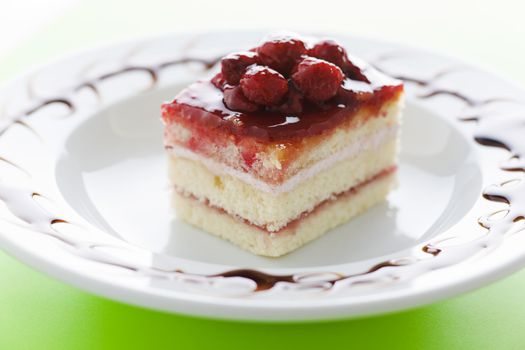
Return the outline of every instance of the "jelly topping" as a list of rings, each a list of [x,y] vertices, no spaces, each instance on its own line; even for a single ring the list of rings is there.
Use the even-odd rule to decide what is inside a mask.
[[[282,35],[268,39],[259,46],[248,51],[229,54],[221,60],[221,71],[210,80],[196,82],[180,93],[172,103],[164,104],[164,118],[168,123],[173,119],[186,123],[199,123],[208,128],[218,128],[233,135],[249,135],[261,140],[276,141],[319,134],[328,128],[332,128],[360,108],[378,109],[387,101],[397,96],[403,89],[402,82],[384,75],[357,58],[349,55],[344,48],[332,40],[324,40],[311,43],[292,35]]]

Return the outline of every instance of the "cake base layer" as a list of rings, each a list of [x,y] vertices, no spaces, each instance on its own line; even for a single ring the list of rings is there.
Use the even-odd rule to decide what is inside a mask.
[[[190,224],[229,241],[238,246],[255,254],[270,257],[277,257],[288,253],[321,236],[329,230],[346,222],[352,218],[384,200],[396,183],[396,171],[381,176],[367,183],[322,204],[276,233],[271,233],[248,223],[219,209],[209,205],[192,197],[185,196],[174,191],[173,200],[177,217]]]

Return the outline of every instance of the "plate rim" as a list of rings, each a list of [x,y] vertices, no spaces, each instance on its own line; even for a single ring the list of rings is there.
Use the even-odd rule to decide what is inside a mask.
[[[117,295],[120,287],[129,291],[129,288],[110,285],[105,282],[82,275],[80,279],[74,277],[80,275],[58,264],[50,263],[41,257],[35,256],[15,244],[10,242],[6,235],[0,234],[1,245],[4,250],[26,264],[55,278],[96,294],[126,302],[165,311],[167,307],[157,308],[152,300],[143,300],[141,296],[151,295],[143,291],[132,290],[133,296]],[[514,272],[525,265],[525,250],[521,256],[516,256],[506,262],[505,268],[492,268],[490,275],[484,274],[475,275],[465,279],[460,283],[454,284],[455,288],[443,286],[448,293],[443,292],[439,298],[431,297],[435,293],[435,289],[422,294],[418,295],[419,301],[413,296],[408,295],[399,299],[406,302],[403,306],[395,306],[370,313],[366,311],[366,315],[389,312],[421,305],[474,289],[489,282],[497,280]],[[177,33],[115,42],[79,50],[41,64],[37,65],[23,74],[17,75],[3,84],[0,93],[4,93],[10,85],[46,67],[64,62],[89,52],[104,51],[114,46],[135,43],[163,38],[183,38],[190,33]],[[257,310],[257,317],[263,320],[281,321],[298,320],[312,320],[346,318],[354,316],[348,309],[348,305],[355,306],[351,303],[344,303],[346,297],[334,299],[318,299],[311,305],[298,305],[297,309],[317,310],[321,308],[333,307],[339,310],[344,309],[339,316],[329,316],[320,318],[316,316],[310,319],[303,314],[289,319],[281,318],[275,319],[271,316],[275,306],[265,305],[256,306],[251,304],[249,308],[265,308],[261,311]],[[410,49],[459,62],[467,66],[476,68],[488,74],[493,78],[501,80],[518,90],[525,93],[520,84],[508,78],[494,73],[486,69],[459,59],[426,49],[421,49],[398,43],[358,36],[345,36],[345,38],[356,38],[378,44],[387,43],[406,49]],[[222,315],[212,315],[205,313],[198,315],[217,318],[232,319],[227,313],[232,307],[246,310],[246,304],[230,303],[221,298],[221,303],[212,302],[208,297],[210,304],[221,310]],[[177,298],[186,302],[191,302],[196,306],[206,303],[206,297],[196,301],[199,297],[192,295],[186,300],[181,296],[189,293],[181,293]],[[213,33],[213,35],[219,35],[234,34],[240,31],[224,31]],[[288,305],[284,307],[278,307],[279,310],[287,310],[294,305]],[[98,283],[100,288],[92,288],[93,282]],[[237,318],[247,320],[254,320],[251,314],[249,318]],[[103,285],[111,287],[104,290]],[[178,311],[174,309],[169,306],[170,311]],[[422,300],[425,295],[428,299]],[[194,312],[181,312],[195,314]]]

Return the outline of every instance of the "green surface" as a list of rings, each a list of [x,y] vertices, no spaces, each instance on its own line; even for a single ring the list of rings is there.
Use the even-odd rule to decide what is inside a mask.
[[[263,324],[230,322],[200,319],[155,312],[121,304],[84,293],[33,271],[5,255],[0,255],[0,271],[2,275],[2,285],[0,291],[0,349],[156,349],[164,347],[186,349],[212,348],[217,349],[307,349],[314,346],[318,349],[359,348],[403,349],[522,349],[525,343],[523,291],[525,287],[525,271],[503,281],[470,294],[416,310],[384,316],[345,321],[303,324]]]
[[[525,297],[525,270],[483,289],[420,309],[384,316],[345,321],[303,324],[256,324],[207,320],[161,313],[125,305],[87,294],[34,271],[0,252],[0,349],[94,349],[177,348],[188,349],[211,348],[215,349],[344,348],[419,349],[520,349],[525,347]],[[194,1],[187,3],[157,0],[134,2],[94,0],[77,4],[7,56],[0,59],[0,79],[10,78],[29,66],[76,48],[91,46],[99,42],[168,31],[187,30],[204,30],[203,23],[211,27],[281,27],[305,28],[312,22],[317,23],[320,30],[341,30],[339,23],[348,23],[346,32],[393,39],[448,52],[489,67],[508,76],[525,82],[525,69],[521,67],[525,50],[525,27],[522,22],[523,5],[517,9],[517,2],[501,1],[492,4],[482,1],[473,2],[441,1],[437,3],[410,1],[386,2],[381,5],[395,3],[381,13],[374,13],[375,22],[364,16],[352,16],[352,21],[345,21],[345,11],[339,11],[336,19],[325,17],[334,2],[325,0],[325,9],[306,9],[292,20],[286,15],[297,8],[297,2],[268,1],[266,9],[278,6],[281,10],[271,17],[247,15],[251,9],[241,10],[231,1],[211,2]],[[372,1],[367,8],[355,8],[356,13],[369,13],[378,6]]]

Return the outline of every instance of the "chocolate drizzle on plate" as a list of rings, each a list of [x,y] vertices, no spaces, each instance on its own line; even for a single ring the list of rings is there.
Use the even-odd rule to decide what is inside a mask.
[[[479,126],[474,136],[475,140],[482,145],[503,148],[510,152],[510,156],[508,160],[502,164],[502,169],[510,171],[525,171],[525,114],[517,114],[508,116],[504,118],[485,118],[479,120]]]
[[[25,121],[31,115],[47,106],[55,104],[59,104],[67,107],[70,113],[75,112],[76,107],[72,98],[72,95],[85,88],[91,89],[98,97],[100,94],[97,84],[115,77],[132,72],[143,72],[150,76],[151,80],[151,88],[157,84],[159,75],[161,71],[169,67],[194,63],[202,64],[203,67],[208,70],[215,66],[220,60],[220,58],[209,59],[186,57],[162,62],[151,66],[141,65],[127,65],[112,71],[100,74],[96,77],[79,83],[64,94],[40,100],[25,110],[17,114],[7,118],[0,123],[0,136],[6,132],[10,127],[16,124],[29,128]]]
[[[256,283],[256,287],[255,291],[260,291],[267,290],[273,288],[276,284],[280,282],[293,283],[295,282],[293,275],[274,275],[265,273],[257,270],[249,269],[238,269],[224,272],[219,274],[208,276],[211,277],[240,277],[249,279]]]
[[[506,203],[506,208],[497,212],[488,214],[479,219],[479,224],[486,229],[485,233],[466,242],[444,245],[448,239],[438,239],[418,247],[413,256],[379,262],[363,272],[352,274],[342,274],[334,272],[319,272],[304,274],[275,275],[254,269],[237,269],[211,274],[197,274],[178,269],[165,269],[139,263],[139,259],[133,259],[138,250],[125,244],[101,244],[61,233],[57,226],[76,224],[61,215],[47,211],[37,201],[40,193],[28,188],[19,188],[0,183],[0,198],[15,217],[22,221],[23,226],[63,243],[69,251],[80,257],[106,265],[124,269],[129,272],[151,277],[179,279],[195,282],[213,283],[219,280],[238,278],[252,281],[255,285],[253,292],[269,291],[277,287],[320,288],[328,291],[340,286],[385,282],[392,283],[412,278],[428,271],[453,265],[466,260],[481,252],[488,251],[500,245],[507,234],[522,231],[525,214],[525,180],[519,178],[486,187],[482,196],[489,201]],[[189,63],[201,63],[206,70],[217,64],[217,59],[207,60],[199,58],[183,58],[146,66],[124,66],[78,84],[65,94],[38,101],[20,113],[3,120],[0,126],[0,137],[13,125],[18,124],[29,127],[26,122],[35,112],[51,104],[60,104],[66,106],[72,114],[76,108],[71,96],[85,88],[99,94],[98,83],[129,72],[143,72],[151,77],[152,86],[156,85],[160,74],[164,68]],[[499,168],[506,171],[513,170],[525,171],[525,143],[522,138],[525,133],[525,115],[491,117],[487,115],[465,118],[459,120],[477,121],[478,125],[473,137],[480,145],[502,147],[510,152],[510,158]],[[425,93],[415,97],[421,99],[444,96],[461,101],[471,108],[497,102],[514,101],[505,97],[479,100],[459,92],[438,87],[435,81],[459,69],[455,68],[440,72],[429,80],[387,73],[403,81],[425,88]],[[25,171],[13,161],[4,158],[0,158],[5,163],[21,171]],[[115,249],[125,253],[126,258],[114,253]]]
[[[462,121],[475,121],[480,123],[474,136],[474,140],[481,145],[495,147],[503,148],[507,150],[511,153],[511,159],[520,161],[504,165],[503,170],[520,170],[525,171],[525,113],[523,110],[517,114],[506,114],[504,118],[497,118],[499,115],[494,116],[490,115],[471,115],[458,117]],[[447,96],[463,102],[469,107],[478,107],[495,103],[507,102],[525,106],[525,102],[505,97],[493,97],[485,99],[476,99],[456,90],[439,87],[435,84],[439,79],[455,72],[461,71],[459,67],[454,67],[438,72],[429,80],[401,75],[392,74],[375,65],[376,69],[397,79],[426,88],[429,92],[416,96],[420,99],[427,99],[439,96]],[[388,56],[380,57],[379,62],[389,58]]]

